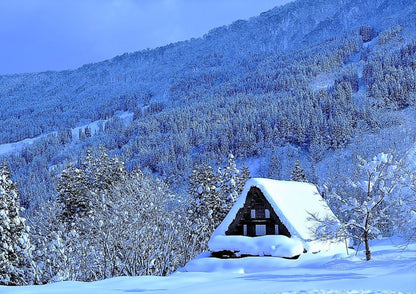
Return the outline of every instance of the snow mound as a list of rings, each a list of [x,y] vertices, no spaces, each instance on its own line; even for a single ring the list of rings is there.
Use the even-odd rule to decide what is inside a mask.
[[[236,256],[247,255],[271,256],[280,257],[293,257],[302,254],[304,249],[301,241],[297,239],[288,237],[281,235],[269,235],[256,237],[236,236],[224,236],[218,235],[210,240],[209,247],[212,251],[217,252],[225,250],[236,252]]]

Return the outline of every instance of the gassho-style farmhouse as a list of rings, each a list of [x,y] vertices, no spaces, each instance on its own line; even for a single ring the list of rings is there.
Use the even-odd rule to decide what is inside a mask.
[[[296,258],[305,253],[315,253],[332,249],[339,246],[345,246],[345,240],[331,239],[323,241],[316,238],[314,232],[320,224],[312,215],[322,219],[331,220],[335,223],[339,222],[313,184],[290,181],[280,181],[269,179],[256,178],[248,180],[243,191],[234,205],[223,221],[214,232],[209,242],[209,249],[214,257],[267,256],[275,256],[287,258]]]

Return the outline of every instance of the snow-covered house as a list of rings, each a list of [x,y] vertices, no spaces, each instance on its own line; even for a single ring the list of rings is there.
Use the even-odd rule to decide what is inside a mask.
[[[343,246],[343,240],[329,240],[325,241],[317,240],[313,233],[320,224],[310,216],[313,214],[321,219],[333,220],[336,224],[339,222],[313,184],[288,181],[280,181],[269,179],[255,178],[248,180],[243,191],[232,208],[223,221],[214,232],[209,242],[209,247],[212,254],[219,257],[223,256],[266,255],[291,258],[307,252],[315,253],[321,251],[330,249],[336,246]]]

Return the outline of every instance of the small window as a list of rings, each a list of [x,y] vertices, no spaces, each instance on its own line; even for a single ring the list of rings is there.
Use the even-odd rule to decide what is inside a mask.
[[[257,225],[255,226],[256,232],[256,236],[261,236],[266,235],[266,225]]]
[[[251,218],[254,219],[256,218],[256,210],[255,209],[251,209]]]
[[[265,209],[265,217],[266,219],[270,218],[270,213],[269,209]]]
[[[247,226],[245,223],[243,226],[243,235],[246,236],[247,236]]]
[[[275,227],[275,235],[279,235],[279,225],[276,224]]]
[[[263,204],[256,203],[253,208],[254,210],[255,208],[256,213],[256,217],[254,218],[258,219],[262,219],[265,218],[265,208]]]

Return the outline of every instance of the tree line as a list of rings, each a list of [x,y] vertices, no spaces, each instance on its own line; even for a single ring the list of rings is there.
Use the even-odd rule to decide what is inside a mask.
[[[229,157],[228,164],[214,173],[210,166],[196,167],[191,177],[189,196],[174,194],[164,182],[156,177],[137,168],[130,172],[126,171],[124,163],[116,157],[110,157],[105,149],[101,149],[87,152],[79,166],[69,164],[58,177],[57,194],[55,199],[41,204],[27,221],[21,216],[22,208],[19,202],[17,186],[12,181],[7,164],[2,164],[0,182],[0,224],[1,236],[0,257],[0,285],[15,285],[41,284],[65,280],[92,281],[118,276],[131,275],[166,275],[176,270],[205,249],[209,236],[225,215],[235,200],[243,184],[250,177],[246,168],[238,170],[233,156]],[[207,185],[206,170],[211,170],[212,177]]]
[[[69,164],[58,177],[57,198],[41,205],[29,220],[22,219],[17,187],[11,179],[7,164],[3,163],[0,170],[0,219],[1,241],[0,284],[7,285],[41,284],[66,280],[91,281],[126,275],[166,275],[174,271],[201,252],[208,250],[207,243],[212,233],[229,211],[241,192],[250,175],[246,167],[238,169],[232,154],[228,158],[228,164],[215,170],[206,163],[195,167],[189,179],[188,197],[174,194],[163,181],[137,168],[131,172],[126,171],[124,163],[116,157],[110,157],[105,149],[88,151],[79,167]],[[356,178],[345,179],[346,187],[327,184],[323,195],[341,222],[330,221],[314,216],[322,225],[315,228],[317,238],[326,239],[336,237],[357,239],[356,247],[358,251],[362,242],[365,246],[366,259],[371,260],[370,240],[384,236],[401,235],[414,240],[416,202],[414,195],[416,179],[413,173],[390,155],[382,153],[369,162],[358,157]],[[293,181],[308,181],[300,162],[296,161],[291,175]]]

